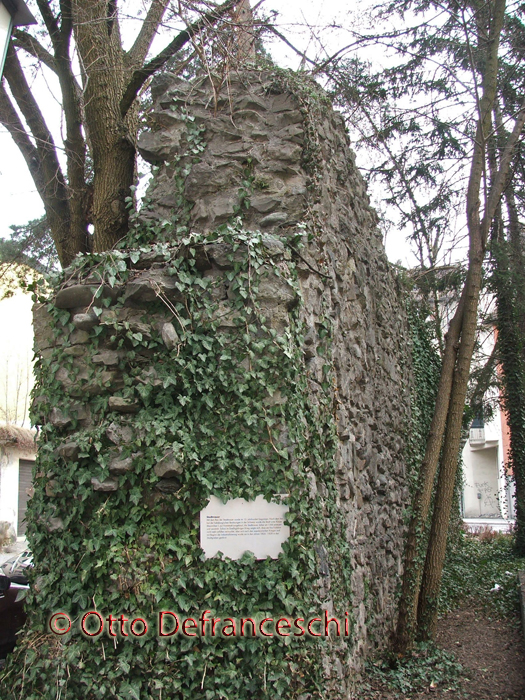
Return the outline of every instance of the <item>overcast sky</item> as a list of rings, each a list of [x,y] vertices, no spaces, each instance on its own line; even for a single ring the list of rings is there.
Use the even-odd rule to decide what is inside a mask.
[[[279,29],[301,50],[313,59],[328,57],[352,41],[347,29],[353,22],[364,23],[364,16],[369,0],[359,0],[351,5],[341,0],[320,3],[316,0],[264,0],[264,6],[268,11],[275,10],[279,13],[278,21]],[[7,237],[10,232],[9,225],[22,224],[43,214],[43,206],[20,153],[5,130],[0,128],[0,237]],[[59,133],[61,121],[59,105],[49,89],[50,76],[45,81],[41,75],[34,78],[34,88],[40,103],[45,109],[49,125],[55,133]],[[409,247],[404,241],[404,234],[393,232],[388,235],[386,243],[388,257],[394,262],[400,260],[407,265],[411,260]],[[280,41],[275,39],[268,47],[279,65],[297,69],[301,61],[300,57]],[[158,39],[160,49],[167,41],[163,37]],[[380,54],[376,52],[375,59],[380,58]],[[131,3],[122,4],[128,8]]]

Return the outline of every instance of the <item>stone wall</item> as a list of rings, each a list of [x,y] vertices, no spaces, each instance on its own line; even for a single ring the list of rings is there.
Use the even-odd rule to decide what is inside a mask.
[[[253,562],[242,586],[231,585],[230,606],[248,615],[250,599],[259,611],[285,609],[287,595],[310,609],[352,618],[351,638],[318,645],[317,640],[273,651],[234,651],[256,694],[231,691],[227,697],[278,697],[278,683],[289,683],[285,697],[351,698],[354,673],[371,647],[384,643],[395,623],[395,597],[402,566],[403,512],[409,502],[403,454],[409,419],[407,332],[400,292],[385,256],[374,213],[350,151],[342,120],[315,85],[284,74],[247,70],[234,76],[219,93],[206,78],[188,83],[164,75],[152,88],[154,105],[139,145],[142,156],[158,167],[136,226],[134,247],[84,259],[67,271],[53,303],[35,307],[35,323],[40,361],[40,391],[35,400],[35,415],[43,430],[35,496],[33,537],[51,551],[85,550],[80,570],[100,557],[105,576],[85,575],[86,600],[95,593],[144,608],[147,585],[157,603],[173,589],[155,562],[166,562],[193,577],[193,605],[212,606],[217,584],[194,584],[220,569],[223,582],[247,570],[238,563],[203,563],[198,556],[198,513],[211,492],[224,498],[289,493],[292,534],[281,561]],[[38,591],[43,597],[55,574],[37,556]],[[200,694],[197,681],[179,697],[224,697],[203,694],[212,671],[205,664]],[[107,551],[95,554],[90,550],[98,522],[103,522]],[[140,505],[140,526],[117,538]],[[284,675],[268,680],[267,662]],[[123,550],[131,557],[127,572],[121,570]],[[146,573],[130,562],[149,561]],[[264,580],[275,581],[263,594],[259,590]],[[156,646],[147,657],[155,663]]]
[[[360,629],[358,647],[366,646],[370,631],[380,639],[391,628],[395,614],[394,595],[401,571],[402,513],[408,502],[403,453],[409,413],[409,380],[406,321],[398,286],[387,262],[374,210],[370,206],[363,179],[358,171],[341,116],[333,111],[313,85],[296,91],[270,72],[254,71],[232,76],[230,84],[216,97],[208,80],[190,84],[165,76],[153,87],[154,108],[150,116],[151,130],[141,137],[139,147],[144,158],[161,167],[150,190],[153,219],[169,217],[171,208],[176,207],[171,160],[179,156],[187,122],[181,116],[188,112],[205,130],[206,147],[197,164],[191,165],[189,157],[180,164],[189,171],[184,183],[184,200],[192,202],[189,229],[210,233],[237,212],[248,165],[253,181],[253,192],[241,218],[246,229],[265,231],[284,240],[293,236],[302,224],[309,235],[306,248],[295,254],[303,304],[300,314],[308,329],[304,349],[305,369],[314,402],[321,385],[324,360],[316,355],[318,320],[323,313],[333,321],[332,356],[336,378],[334,393],[339,441],[336,455],[341,507],[346,512],[349,540],[354,551],[353,598]],[[276,290],[264,300],[279,328],[279,319],[286,316]]]

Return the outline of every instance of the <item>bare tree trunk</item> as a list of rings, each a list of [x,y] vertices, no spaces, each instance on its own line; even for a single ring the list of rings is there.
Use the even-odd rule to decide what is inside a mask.
[[[92,152],[94,176],[93,187],[92,222],[94,226],[94,251],[102,251],[112,248],[118,240],[124,236],[128,228],[128,218],[124,200],[133,184],[135,151],[132,138],[127,132],[125,123],[120,111],[120,102],[123,94],[125,78],[129,71],[125,71],[124,58],[117,16],[112,10],[112,5],[105,0],[73,0],[74,30],[83,70],[84,98],[86,121]]]
[[[505,0],[495,0],[488,40],[483,42],[486,52],[485,73],[467,195],[467,217],[470,243],[468,276],[458,308],[448,331],[437,399],[425,454],[412,504],[413,511],[406,542],[404,574],[394,648],[403,654],[413,641],[416,627],[423,619],[425,625],[433,625],[432,614],[426,612],[439,591],[444,555],[442,540],[446,543],[461,434],[461,427],[471,359],[474,345],[483,255],[487,231],[502,193],[508,173],[498,173],[496,191],[491,192],[485,207],[485,217],[480,222],[480,186],[484,171],[486,138],[490,130],[491,114],[496,96],[499,40],[505,13]],[[435,508],[429,539],[425,549],[425,537],[434,481],[446,425],[446,432]],[[424,573],[421,554],[426,553]],[[461,335],[459,350],[457,344]]]
[[[255,54],[254,37],[254,19],[252,9],[250,4],[250,0],[241,0],[237,7],[234,20],[237,26],[236,30],[237,34],[237,60],[242,62],[254,58]]]
[[[432,422],[428,436],[425,455],[419,471],[417,486],[412,499],[412,512],[405,545],[404,570],[394,647],[398,653],[405,653],[414,639],[417,623],[417,610],[420,586],[423,568],[421,560],[426,550],[428,523],[434,481],[438,466],[449,407],[458,341],[460,336],[466,292],[465,286],[457,309],[452,319],[446,336],[442,367]]]
[[[485,59],[483,68],[482,95],[479,104],[479,114],[467,192],[467,223],[469,234],[469,266],[466,284],[466,295],[459,350],[454,375],[444,444],[436,493],[436,497],[418,606],[418,638],[434,638],[437,621],[438,602],[459,454],[463,416],[471,362],[475,342],[477,323],[477,312],[481,285],[483,259],[489,230],[508,181],[510,161],[515,145],[513,138],[518,127],[520,133],[524,123],[517,119],[513,135],[501,159],[500,168],[493,178],[488,194],[485,198],[483,218],[481,212],[480,191],[486,165],[486,147],[491,128],[491,116],[497,97],[498,54],[500,37],[505,15],[505,0],[495,0],[492,10],[492,16],[488,18],[489,31],[480,38],[479,45],[485,47]]]
[[[471,254],[466,288],[467,290],[459,350],[455,369],[442,456],[438,479],[430,534],[419,599],[417,622],[417,635],[419,639],[434,638],[436,629],[439,591],[443,566],[445,558],[448,531],[459,459],[463,415],[470,371],[470,365],[475,343],[477,326],[477,314],[482,277],[483,249],[479,239],[476,248]]]

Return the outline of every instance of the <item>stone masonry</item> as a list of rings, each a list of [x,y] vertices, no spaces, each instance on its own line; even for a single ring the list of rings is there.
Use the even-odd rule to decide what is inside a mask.
[[[252,165],[255,187],[242,221],[248,229],[261,230],[282,239],[295,234],[300,223],[314,234],[298,263],[305,318],[309,329],[303,356],[314,402],[321,380],[323,363],[316,355],[316,321],[324,304],[334,323],[333,359],[337,377],[336,397],[339,444],[337,459],[341,506],[347,514],[348,534],[355,556],[353,596],[360,629],[358,653],[368,645],[370,635],[379,643],[393,627],[395,612],[395,592],[402,570],[403,511],[409,501],[403,453],[409,417],[409,378],[406,321],[399,289],[387,262],[374,210],[370,206],[364,182],[356,167],[342,117],[330,108],[315,125],[308,125],[308,109],[291,91],[281,88],[270,73],[252,71],[233,76],[228,90],[224,89],[217,98],[207,80],[190,85],[168,76],[158,81],[153,90],[155,104],[150,118],[153,129],[142,136],[139,145],[142,156],[161,167],[150,190],[153,208],[149,216],[165,218],[176,204],[170,182],[170,160],[178,153],[185,124],[174,116],[186,109],[206,130],[206,148],[200,162],[189,169],[183,195],[195,204],[191,212],[191,230],[210,231],[234,214],[246,162]],[[270,288],[266,300],[277,328],[286,315],[286,292]],[[221,267],[220,250],[212,250],[216,266]]]
[[[410,378],[406,321],[400,288],[387,262],[375,216],[351,152],[342,117],[333,111],[314,84],[295,90],[288,77],[261,70],[247,70],[230,76],[229,84],[218,91],[206,77],[188,83],[169,75],[157,79],[152,88],[153,107],[138,145],[142,156],[157,167],[141,217],[142,226],[185,218],[185,231],[207,234],[239,216],[245,230],[260,231],[266,253],[284,273],[292,259],[298,272],[299,294],[283,277],[264,271],[256,296],[272,328],[279,334],[286,332],[291,312],[297,310],[306,327],[302,360],[313,406],[322,391],[326,361],[319,353],[321,325],[330,322],[333,415],[337,431],[336,465],[337,505],[344,518],[352,559],[351,590],[346,593],[355,620],[354,637],[350,658],[324,658],[329,698],[350,698],[353,674],[372,647],[385,643],[395,624],[396,594],[401,575],[404,527],[403,514],[409,502],[404,450],[409,421]],[[154,252],[140,251],[124,284],[102,284],[95,274],[66,273],[54,306],[69,313],[74,329],[68,340],[52,333],[49,312],[44,304],[34,308],[37,350],[45,360],[60,347],[70,363],[53,371],[67,399],[62,406],[49,406],[43,393],[34,400],[38,423],[51,424],[61,439],[58,456],[70,462],[78,459],[78,433],[94,426],[94,402],[107,396],[109,416],[104,424],[109,475],[101,479],[94,472],[91,482],[94,492],[113,493],[119,489],[129,471],[139,469],[145,455],[122,450],[132,439],[135,415],[141,410],[141,398],[122,394],[129,366],[114,337],[93,350],[91,342],[101,324],[123,329],[144,340],[159,337],[166,357],[178,347],[180,330],[169,307],[182,299],[176,277],[167,272],[171,260]],[[197,263],[204,277],[212,277],[222,332],[236,326],[229,293],[231,261],[247,254],[242,245],[236,250],[219,238],[199,247]],[[153,468],[158,480],[155,498],[168,496],[179,488],[182,469],[176,455],[168,451]],[[327,611],[332,605],[330,569],[334,564],[318,549],[319,580],[313,581]],[[143,349],[137,383],[162,385],[151,350]],[[60,533],[65,526],[59,511],[45,522],[49,531]],[[311,474],[311,497],[323,499],[327,487]],[[46,497],[51,503],[58,488],[55,474],[46,474]],[[149,306],[161,296],[169,302],[163,312],[149,313]],[[170,243],[173,256],[184,255],[175,233]],[[202,137],[193,149],[187,126]]]

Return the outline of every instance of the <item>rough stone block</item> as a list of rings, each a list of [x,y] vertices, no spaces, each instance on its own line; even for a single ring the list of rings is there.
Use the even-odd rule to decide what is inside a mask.
[[[51,412],[50,417],[50,421],[52,425],[60,429],[67,427],[71,424],[72,421],[70,416],[66,412],[62,412],[59,408],[54,407]]]
[[[273,194],[257,194],[250,197],[250,208],[261,214],[267,214],[273,211],[278,207],[282,206],[282,198],[277,193]]]
[[[262,243],[267,252],[272,256],[284,255],[286,248],[285,244],[279,237],[266,233],[261,236]]]
[[[57,343],[53,330],[53,318],[45,304],[35,304],[33,307],[33,325],[35,341],[35,348],[41,352],[45,349],[55,347]]]
[[[257,293],[258,300],[273,301],[282,304],[291,305],[297,301],[297,294],[287,279],[279,276],[274,271],[269,271],[261,277]]]
[[[90,312],[91,313],[80,313],[73,316],[72,322],[75,327],[80,330],[89,331],[99,323],[99,319],[94,313]]]
[[[120,355],[118,352],[110,350],[104,350],[99,353],[93,356],[92,360],[94,364],[101,364],[105,366],[113,367],[117,366],[120,360]]]
[[[170,276],[165,270],[149,270],[138,275],[127,283],[124,297],[125,301],[131,301],[136,303],[151,302],[161,295],[167,296],[169,299],[182,301],[183,297],[178,288],[175,276]]]
[[[271,111],[277,113],[287,111],[292,111],[297,109],[298,103],[297,99],[292,95],[288,93],[284,93],[273,97],[271,104]]]
[[[57,448],[56,453],[57,455],[67,461],[75,461],[78,459],[79,451],[79,445],[74,441],[64,443]]]
[[[95,477],[91,478],[91,483],[95,491],[109,492],[113,492],[118,490],[118,483],[115,479],[109,478],[102,481]]]
[[[110,441],[119,446],[123,444],[128,444],[132,442],[134,438],[134,432],[131,426],[126,424],[120,424],[113,421],[108,427],[106,431],[106,435]]]
[[[86,346],[79,344],[81,345],[72,345],[74,346],[64,348],[63,351],[64,355],[71,356],[77,358],[82,357],[86,357]]]
[[[181,143],[181,139],[186,129],[186,124],[180,121],[165,131],[149,132],[145,132],[139,137],[138,144],[138,150],[142,157],[149,163],[156,164],[170,160],[179,151]]]
[[[168,350],[172,350],[177,346],[180,341],[179,337],[172,323],[166,323],[162,325],[161,336],[164,343]]]
[[[46,495],[50,498],[52,498],[56,497],[59,493],[58,483],[55,479],[48,481],[45,487],[45,491]]]
[[[217,165],[217,163],[210,163],[203,161],[193,166],[185,182],[185,197],[191,201],[196,201],[200,199],[204,196],[212,194],[231,187],[231,184],[234,179],[242,176],[242,168],[239,164],[231,163]]]
[[[90,336],[88,331],[75,329],[70,336],[70,341],[72,345],[86,344],[90,342]]]
[[[285,224],[288,220],[288,214],[285,212],[274,212],[262,218],[259,222],[259,226],[263,228],[276,227]]]
[[[43,524],[46,529],[50,532],[55,532],[60,531],[64,529],[64,524],[62,519],[58,517],[49,517],[43,520]]]
[[[84,307],[89,307],[98,298],[100,285],[77,284],[61,289],[57,294],[54,302],[56,307],[62,309],[68,309]],[[107,285],[104,285],[102,291],[102,297],[114,299],[116,295],[116,291]]]
[[[230,243],[215,243],[207,246],[207,252],[209,256],[218,267],[225,270],[233,268],[233,263],[243,261],[247,255],[246,247],[240,245],[235,251]]]
[[[109,466],[109,471],[113,474],[123,474],[132,470],[133,466],[133,459],[131,456],[124,459],[117,458],[110,461]]]
[[[179,491],[182,485],[180,481],[174,478],[167,478],[165,479],[161,479],[155,486],[156,490],[166,494],[171,494],[175,493]]]
[[[154,467],[155,474],[162,479],[170,478],[181,475],[183,472],[183,468],[181,464],[175,456],[173,451],[169,450],[163,457]]]
[[[125,414],[131,414],[136,413],[139,409],[139,405],[137,401],[130,399],[125,399],[121,397],[115,396],[111,396],[109,399],[109,406],[110,410]]]

